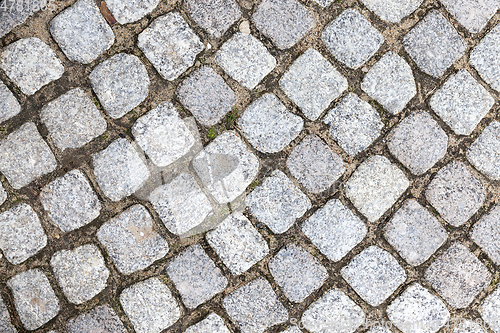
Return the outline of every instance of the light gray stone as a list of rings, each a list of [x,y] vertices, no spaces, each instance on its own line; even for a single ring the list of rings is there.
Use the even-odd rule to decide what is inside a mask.
[[[372,328],[369,328],[371,329],[366,332],[368,333],[389,333],[393,332],[387,327],[388,325],[389,324],[381,323],[379,324],[381,325],[372,326]]]
[[[479,33],[500,7],[500,1],[496,0],[472,0],[474,1],[466,0],[441,0],[442,3],[448,11],[456,18],[459,23],[472,33]]]
[[[132,128],[132,133],[139,145],[153,162],[156,166],[163,167],[171,164],[187,154],[195,143],[195,138],[185,123],[180,117],[174,105],[170,102],[164,102],[137,120]]]
[[[0,297],[0,331],[4,333],[17,333],[17,331],[11,322],[11,319],[6,306],[2,299]]]
[[[478,138],[470,147],[467,152],[467,158],[477,169],[490,178],[494,180],[500,180],[500,123],[496,121],[493,121],[486,127]]]
[[[384,1],[376,0],[362,0],[363,4],[377,15],[383,20],[392,23],[398,23],[405,17],[409,15],[415,11],[421,4],[424,0],[382,0]]]
[[[86,93],[79,88],[71,90],[44,106],[40,112],[40,118],[47,128],[54,143],[58,148],[64,151],[67,148],[79,148],[105,132],[107,128],[107,123],[95,105]]]
[[[277,324],[282,323],[288,320],[288,315],[287,311],[278,299],[271,286],[268,281],[263,278],[258,278],[240,287],[224,298],[223,303],[224,308],[231,318],[238,326],[242,333],[262,333],[268,328]]]
[[[59,302],[50,285],[49,281],[44,273],[38,269],[32,269],[16,275],[6,282],[11,289],[14,297],[14,304],[20,319],[24,327],[28,330],[34,330],[40,327],[52,319],[58,314],[60,309]]]
[[[137,44],[162,77],[172,82],[194,64],[196,56],[206,48],[199,38],[191,29],[179,13],[175,12],[170,12],[158,18],[147,28],[143,32],[139,34]]]
[[[482,323],[475,322],[471,320],[463,320],[463,318],[461,318],[460,322],[456,326],[453,331],[453,333],[486,333],[486,332],[483,327]]]
[[[69,60],[79,62],[84,64],[88,64],[95,60],[112,46],[115,40],[114,33],[105,20],[93,0],[78,0],[78,1],[57,15],[50,23],[50,33]]]
[[[0,170],[5,176],[14,189],[19,189],[27,185],[36,179],[55,170],[58,165],[53,154],[46,142],[41,137],[34,123],[29,122],[24,124],[0,142]]]
[[[425,262],[438,248],[442,246],[448,237],[446,231],[437,219],[414,199],[409,199],[403,205],[394,215],[390,222],[385,226],[384,235],[388,241],[399,253],[407,262],[414,266],[417,266]]]
[[[365,315],[361,308],[346,295],[341,291],[337,289],[332,289],[310,305],[306,310],[302,316],[301,322],[304,328],[313,333],[352,333],[365,322]]]
[[[189,308],[194,309],[199,305],[207,301],[217,294],[223,291],[228,282],[221,272],[199,244],[190,247],[185,251],[176,257],[166,268],[166,272],[175,285],[181,296],[184,304]]]
[[[0,81],[0,123],[1,123],[13,117],[21,112],[21,107],[18,101],[14,95],[4,83]]]
[[[500,25],[498,25],[490,31],[472,51],[470,55],[470,63],[478,72],[482,79],[486,81],[493,89],[500,91],[500,69],[496,65],[500,60]]]
[[[241,11],[234,0],[184,0],[184,5],[193,20],[202,28],[209,33],[212,37],[219,38],[241,17]]]
[[[72,170],[62,177],[58,178],[43,188],[40,194],[40,200],[44,208],[47,212],[50,220],[53,223],[63,231],[68,232],[79,228],[91,222],[99,216],[102,206],[97,196],[92,189],[88,181],[81,171],[77,170]]]
[[[324,8],[329,6],[334,0],[313,0],[317,3],[322,7]]]
[[[254,147],[260,151],[266,153],[273,153],[278,152],[285,148],[288,144],[298,136],[302,129],[304,122],[300,117],[295,115],[288,111],[284,105],[271,93],[267,93],[249,105],[240,118],[238,124],[245,136]]]
[[[493,332],[498,333],[500,332],[500,314],[498,310],[500,306],[500,288],[497,288],[493,293],[488,296],[480,306],[479,311],[481,315],[484,320],[488,325]]]
[[[38,216],[28,204],[22,203],[0,214],[0,247],[6,259],[13,264],[17,265],[23,262],[37,253],[47,245],[47,238]]]
[[[249,34],[235,33],[232,38],[222,45],[216,55],[215,59],[218,65],[222,67],[227,74],[244,86],[249,89],[255,88],[260,81],[276,67],[276,59],[272,56],[264,45],[256,38]]]
[[[407,34],[403,38],[403,46],[410,56],[420,68],[424,72],[436,78],[442,76],[447,69],[457,60],[462,56],[467,48],[467,46],[464,40],[442,14],[436,10],[432,10],[424,19],[417,23],[415,27]]]
[[[168,253],[169,249],[167,241],[162,238],[155,229],[151,216],[144,206],[140,205],[134,205],[110,220],[100,227],[97,233],[98,240],[106,249],[119,271],[123,274],[129,274],[147,268],[157,260],[161,259]]]
[[[176,301],[168,287],[157,277],[153,277],[141,282],[135,284],[125,289],[120,296],[120,302],[124,310],[134,327],[136,333],[159,333],[174,324],[181,317],[181,311]]]
[[[323,31],[321,37],[324,44],[336,59],[352,69],[356,69],[363,65],[366,61],[372,57],[384,42],[384,38],[377,29],[375,29],[367,19],[356,10],[351,8],[344,11],[331,22]]]
[[[302,224],[302,231],[313,243],[321,252],[331,260],[336,262],[341,260],[348,252],[363,240],[367,232],[367,229],[363,222],[355,215],[338,199],[332,199],[319,209]]]
[[[458,161],[453,161],[441,169],[436,175],[429,185],[425,194],[427,199],[443,218],[447,222],[456,227],[465,223],[482,205],[486,197],[486,190],[479,180],[467,169],[466,165]]]
[[[425,273],[425,278],[432,286],[445,300],[450,305],[454,308],[464,308],[468,306],[480,292],[490,284],[492,276],[485,265],[472,253],[463,245],[459,243],[454,243],[448,250],[434,261]]]
[[[475,224],[471,233],[471,239],[482,248],[481,249],[489,256],[489,258],[497,264],[500,264],[500,206],[496,205],[489,213],[485,215]]]
[[[309,191],[315,193],[319,193],[328,189],[335,182],[339,179],[346,170],[345,165],[341,157],[332,151],[328,145],[315,135],[311,134],[303,139],[301,143],[294,148],[287,160],[287,166],[294,177]]]
[[[199,154],[194,158],[193,163],[198,162],[195,167],[195,170],[201,178],[207,188],[215,199],[220,203],[224,203],[231,202],[244,193],[248,185],[250,185],[257,175],[259,168],[259,161],[255,155],[249,151],[246,145],[236,133],[232,131],[228,131],[221,134],[215,139]],[[215,160],[209,156],[215,156],[223,154],[237,161],[236,167],[227,173],[221,173],[220,166],[213,162]],[[219,178],[208,179],[202,175],[220,175]],[[203,164],[206,168],[203,169],[198,166]]]
[[[213,230],[208,232],[206,236],[207,241],[224,263],[235,276],[243,273],[266,256],[269,252],[269,247],[264,239],[245,216],[236,212],[228,217]]]
[[[303,5],[296,0],[263,0],[252,15],[252,20],[257,28],[265,35],[270,38],[279,49],[287,49],[293,46],[301,39],[306,36],[311,29],[315,26],[315,21],[311,12]]]
[[[153,11],[157,6],[160,0],[107,0],[106,4],[116,21],[121,24],[125,24],[137,21],[141,19],[145,16]]]
[[[215,333],[231,333],[224,323],[223,319],[214,313],[210,313],[205,319],[198,323],[188,328],[184,333],[208,333],[206,332]]]
[[[361,99],[354,93],[349,93],[335,108],[331,110],[323,120],[326,124],[330,125],[330,133],[344,151],[350,155],[354,156],[371,145],[374,140],[379,137],[384,126],[378,113],[372,106],[365,101]]]
[[[212,206],[192,175],[182,173],[168,184],[160,186],[151,193],[149,199],[158,213],[166,228],[171,232],[177,235],[182,235],[202,223],[212,212]]]
[[[50,263],[58,282],[67,298],[71,303],[80,304],[85,302],[91,299],[102,291],[106,287],[108,278],[110,273],[105,265],[104,259],[96,245],[88,244],[79,247],[73,250],[62,250],[55,253],[52,257]]]
[[[300,218],[304,213],[312,207],[311,202],[308,197],[297,188],[283,172],[275,170],[270,177],[266,178],[262,184],[254,189],[245,199],[245,203],[249,208],[250,212],[254,216],[261,222],[267,225],[274,233],[279,234],[284,233],[294,224],[296,219]]]
[[[431,107],[439,116],[456,134],[463,135],[469,135],[493,106],[494,100],[487,90],[477,82],[467,70],[460,70],[459,72],[451,76],[445,83],[430,99],[429,103]]]
[[[148,169],[139,155],[132,145],[124,138],[119,138],[113,142],[105,149],[93,155],[93,165],[97,183],[106,196],[113,201],[117,201],[132,194],[139,189],[150,176]]]
[[[375,155],[370,157],[358,167],[346,184],[345,191],[348,198],[352,201],[354,205],[370,222],[374,222],[382,216],[397,200],[406,190],[409,186],[409,182],[402,171],[395,166],[385,157],[379,155]]]
[[[211,126],[217,123],[233,108],[237,101],[236,95],[226,83],[221,76],[216,73],[213,69],[207,66],[203,66],[195,71],[178,86],[176,93],[180,101],[194,116],[200,123],[206,126]]]
[[[104,306],[99,306],[74,318],[67,321],[66,328],[69,333],[79,333],[83,332],[92,333],[127,333],[127,331],[117,315],[109,305],[102,305]]]
[[[300,107],[305,116],[311,120],[316,120],[332,101],[340,96],[348,87],[348,83],[345,77],[340,74],[331,63],[327,60],[315,49],[309,48],[294,62],[280,80],[279,85],[292,101]]]
[[[390,253],[376,246],[370,246],[359,254],[346,266],[341,271],[342,276],[354,289],[363,299],[373,306],[378,306],[394,292],[406,279],[406,274],[404,270]]]
[[[420,175],[426,172],[440,160],[443,158],[447,151],[448,145],[448,137],[444,131],[439,125],[427,112],[421,111],[417,111],[404,119],[393,129],[387,138],[387,145],[391,153],[405,166],[415,175]]]
[[[105,110],[110,117],[116,119],[123,116],[137,106],[147,98],[150,81],[145,67],[138,57],[124,53],[120,53],[101,63],[91,72],[89,77],[94,91],[99,99]]]
[[[35,37],[21,39],[11,44],[10,44],[3,49],[0,55],[0,66],[11,80],[19,87],[24,94],[29,95],[33,95],[44,86],[55,80],[59,79],[64,72],[64,68],[60,61],[52,49],[41,40]]]
[[[47,0],[35,0],[33,1],[29,1],[15,2],[5,1],[0,4],[0,38],[6,35],[12,30],[18,26],[22,24],[31,16],[38,11],[41,10],[47,9]]]
[[[325,281],[329,276],[325,267],[314,257],[301,247],[294,244],[288,244],[273,257],[269,263],[269,269],[275,281],[280,287],[288,299],[295,303],[301,303],[312,293],[321,287]]]
[[[403,110],[409,101],[415,96],[417,92],[415,83],[411,68],[400,56],[392,52],[388,52],[376,63],[371,68],[365,76],[361,83],[361,87],[364,91],[378,102],[387,110],[392,114],[396,114]]]
[[[388,306],[387,313],[390,321],[400,330],[404,333],[435,333],[448,322],[450,315],[444,303],[437,297],[432,294],[418,283],[414,283],[408,287],[405,291]]]
[[[5,201],[7,198],[7,193],[4,188],[2,184],[0,182],[0,205],[2,205]]]

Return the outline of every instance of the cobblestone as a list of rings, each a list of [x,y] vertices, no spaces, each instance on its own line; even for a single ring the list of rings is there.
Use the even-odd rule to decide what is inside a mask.
[[[486,127],[478,138],[470,147],[467,152],[467,158],[477,169],[490,178],[494,180],[500,180],[500,122],[493,121]]]
[[[158,6],[159,0],[108,0],[106,4],[116,20],[121,24],[125,24],[134,22],[139,20],[151,12]]]
[[[95,308],[79,316],[68,321],[66,327],[69,333],[74,333],[87,332],[91,333],[98,332],[126,333],[127,331],[117,315],[109,305],[104,305]]]
[[[226,326],[223,320],[217,315],[212,312],[209,316],[200,322],[188,328],[184,333],[203,333],[207,332],[216,333],[230,333],[229,329]]]
[[[459,23],[472,33],[478,33],[484,28],[487,23],[500,7],[500,3],[495,0],[487,0],[467,1],[461,0],[457,1],[451,0],[443,0],[442,2],[446,9],[456,18]]]
[[[382,19],[388,22],[393,23],[398,23],[404,18],[416,10],[421,4],[424,0],[388,0],[384,1],[374,0],[362,0],[363,3],[372,11]]]
[[[195,22],[212,36],[219,39],[230,27],[235,22],[241,17],[241,11],[234,0],[186,0],[183,4]]]
[[[2,299],[0,299],[0,330],[5,333],[17,333],[16,329],[15,328],[11,323],[10,315],[9,314],[6,306]]]
[[[15,116],[21,112],[21,106],[18,101],[14,95],[4,83],[0,81],[0,123],[1,123]]]
[[[493,293],[489,295],[481,305],[479,311],[484,321],[488,324],[492,331],[496,333],[500,332],[500,316],[498,312],[498,308],[500,305],[500,288],[497,288]]]
[[[500,70],[493,65],[500,59],[500,25],[498,25],[490,31],[472,51],[470,55],[470,63],[478,72],[482,79],[486,81],[493,89],[500,91]]]
[[[471,239],[480,246],[483,251],[497,264],[500,264],[500,225],[498,221],[500,221],[500,208],[497,204],[487,215],[485,215],[475,224],[471,233]]]

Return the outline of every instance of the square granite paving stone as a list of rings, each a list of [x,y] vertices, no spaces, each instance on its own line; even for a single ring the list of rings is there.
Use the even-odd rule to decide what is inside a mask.
[[[246,109],[238,120],[238,124],[244,135],[252,145],[258,150],[265,153],[275,153],[280,151],[285,148],[288,144],[298,136],[302,129],[304,124],[304,120],[298,116],[288,111],[286,107],[280,102],[276,96],[270,93],[266,93],[250,105]]]
[[[206,126],[212,126],[219,122],[234,106],[237,101],[236,95],[230,87],[225,82],[222,77],[211,68],[207,66],[203,66],[196,70],[179,85],[176,91],[176,94],[180,101],[194,116],[200,123]]]
[[[269,253],[269,247],[265,240],[246,217],[240,213],[236,212],[229,216],[220,224],[214,229],[210,231],[206,234],[206,240],[223,262],[234,275],[239,275],[245,272],[262,259]]]
[[[107,285],[107,281],[110,274],[105,264],[104,259],[98,248],[92,244],[87,244],[71,250],[61,250],[55,253],[51,258],[50,263],[58,282],[62,289],[67,299],[72,303],[77,304],[81,304],[91,299],[105,289]]]
[[[93,0],[79,0],[64,10],[51,20],[50,25],[50,32],[52,36],[69,60],[79,62],[83,64],[88,64],[95,60],[110,48],[113,44],[115,40],[114,33],[101,14],[98,8]]]
[[[343,150],[349,155],[354,156],[364,150],[371,145],[373,141],[379,137],[384,126],[379,114],[370,104],[363,100],[353,93],[350,93],[343,98],[341,102],[324,117],[323,122],[330,126],[329,132]]]
[[[7,193],[4,188],[2,184],[0,182],[0,205],[1,205],[6,201],[7,197]]]
[[[138,119],[134,124],[132,128],[132,134],[135,138],[135,140],[156,166],[163,167],[168,166],[187,154],[195,143],[195,138],[184,121],[180,117],[174,105],[170,102],[164,102],[159,105]]]
[[[66,330],[70,333],[126,333],[128,332],[116,313],[108,304],[99,306],[76,317],[68,320],[66,324]]]
[[[183,332],[185,333],[231,333],[224,323],[223,319],[214,313],[211,313],[204,319],[200,322],[196,324],[191,326]]]
[[[482,303],[479,308],[479,312],[482,318],[493,332],[498,333],[500,332],[500,313],[498,310],[500,307],[500,288],[495,289]]]
[[[7,285],[11,288],[14,299],[14,304],[20,319],[24,327],[28,330],[34,330],[42,326],[56,316],[60,310],[59,301],[54,292],[45,274],[40,269],[32,269],[16,275],[7,281]]]
[[[47,5],[47,0],[33,0],[35,1],[19,2],[0,2],[0,39],[6,35],[18,26],[23,24],[28,18],[43,8]]]
[[[309,331],[313,333],[352,333],[365,323],[365,314],[361,308],[348,297],[345,293],[338,289],[331,289],[307,308],[303,314],[301,320],[302,326]]]
[[[356,170],[346,183],[345,190],[347,196],[358,210],[367,218],[369,222],[374,222],[382,216],[398,199],[406,190],[410,184],[408,180],[402,171],[385,157],[380,155],[374,155],[365,160]]]
[[[322,32],[321,38],[326,47],[336,59],[352,69],[356,69],[360,67],[373,56],[384,42],[384,38],[380,32],[375,28],[371,24],[363,15],[356,10],[349,8],[336,17]]]
[[[2,299],[0,297],[0,332],[5,333],[17,333],[17,331],[11,322],[11,318],[6,306]]]
[[[162,77],[169,81],[173,81],[194,64],[197,55],[205,49],[205,45],[201,42],[200,38],[196,35],[178,12],[170,12],[158,18],[147,28],[139,34],[137,44]]]
[[[232,78],[237,81],[245,87],[249,89],[255,88],[259,82],[275,68],[277,63],[275,58],[269,52],[265,46],[256,38],[249,34],[244,34],[237,32],[227,42],[222,45],[216,55],[215,59],[218,65]]]
[[[434,215],[431,214],[428,210],[423,207],[414,199],[408,199],[402,206],[393,216],[384,229],[384,236],[388,241],[409,264],[417,266],[425,262],[438,248],[442,246],[448,237],[447,232]]]
[[[302,231],[323,254],[331,260],[337,262],[341,260],[348,252],[363,240],[367,233],[367,229],[364,223],[338,199],[330,199],[323,207],[318,210],[302,224]]]
[[[130,207],[101,226],[96,234],[99,241],[106,249],[119,271],[123,274],[129,274],[146,268],[153,264],[156,260],[163,258],[169,251],[169,247],[167,241],[161,237],[155,229],[151,216],[144,206],[138,204]]]
[[[261,222],[267,225],[273,233],[280,234],[286,232],[295,222],[299,218],[304,215],[306,211],[312,207],[310,199],[294,185],[290,179],[282,171],[276,170],[268,177],[267,177],[261,185],[256,187],[245,199],[245,203],[254,217]]]
[[[463,318],[459,318],[461,319],[458,324],[457,323],[452,332],[453,333],[484,333],[488,332],[484,329],[484,324],[479,322],[480,319],[476,320],[477,321],[467,320],[463,320]]]
[[[436,296],[432,294],[418,283],[413,283],[398,297],[387,307],[387,314],[390,321],[400,330],[404,333],[435,333],[448,322],[450,318],[450,314],[442,300]]]
[[[193,176],[185,173],[182,173],[169,183],[161,186],[154,190],[150,195],[149,200],[152,204],[166,228],[172,233],[178,235],[182,235],[200,224],[212,213],[213,207]]]
[[[292,175],[309,191],[313,193],[320,193],[331,187],[342,175],[346,170],[345,164],[343,160],[339,155],[332,151],[330,147],[314,134],[310,134],[302,140],[300,144],[294,148],[287,160],[286,164]]]
[[[31,37],[18,40],[5,47],[0,54],[0,67],[4,70],[6,74],[20,89],[25,95],[33,95],[44,86],[55,80],[59,79],[64,74],[64,67],[52,49],[40,39],[35,37]]]
[[[208,256],[200,245],[196,244],[190,247],[172,260],[168,265],[166,269],[166,273],[173,282],[180,294],[183,302],[188,308],[193,309],[207,301],[217,294],[223,291],[228,283],[227,278],[222,275],[221,270],[217,267],[209,256]]]
[[[461,243],[454,243],[428,267],[425,273],[426,279],[451,307],[460,309],[466,308],[483,289],[489,286],[492,278],[491,274],[485,265]]]
[[[445,156],[448,146],[448,136],[435,120],[426,112],[421,111],[417,111],[404,118],[390,133],[386,138],[389,151],[406,167],[415,175],[421,175],[426,172]]]
[[[329,275],[325,267],[314,257],[301,247],[294,244],[288,244],[277,253],[269,262],[269,270],[275,281],[280,287],[286,296],[291,302],[298,303],[302,302],[312,293],[321,287]]]
[[[487,254],[490,259],[498,265],[500,265],[500,206],[496,205],[488,214],[482,216],[480,220],[474,225],[470,235],[471,239]]]
[[[47,128],[54,143],[59,149],[64,150],[68,148],[78,148],[88,143],[105,132],[107,128],[107,122],[88,95],[81,88],[75,88],[60,96],[43,107],[40,112],[40,118]]]
[[[496,180],[500,180],[500,122],[493,121],[485,128],[475,142],[473,142],[467,151],[466,155],[469,162],[477,168],[481,172],[491,179]]]
[[[410,100],[415,96],[417,92],[412,70],[405,60],[398,55],[392,52],[387,52],[380,60],[371,67],[361,83],[361,89],[378,102],[387,110],[392,114],[396,114],[402,111]]]
[[[184,0],[184,6],[192,19],[209,34],[213,37],[220,38],[235,22],[241,18],[241,11],[235,0]]]
[[[430,106],[443,121],[458,135],[470,135],[482,119],[487,114],[494,104],[494,99],[482,85],[477,82],[467,70],[460,70],[458,73],[451,75],[445,83],[431,98],[429,102]]]
[[[17,99],[14,95],[4,83],[0,81],[0,123],[1,123],[13,117],[21,112],[21,107]]]
[[[111,118],[116,119],[120,118],[143,102],[148,96],[150,80],[146,69],[144,65],[138,57],[125,53],[121,53],[115,55],[101,63],[90,73],[89,77],[93,89],[106,112]]]
[[[347,79],[338,72],[335,67],[318,52],[315,49],[309,48],[293,63],[279,81],[279,86],[301,110],[304,115],[311,120],[316,120],[332,101],[341,95],[348,87]]]
[[[392,23],[398,23],[405,17],[412,13],[422,4],[423,0],[385,0],[381,1],[379,0],[361,0],[364,5],[370,10],[372,11],[383,20]]]
[[[291,47],[308,34],[315,27],[315,20],[313,15],[309,9],[296,0],[263,0],[252,15],[252,20],[258,30],[259,30],[273,42],[278,48],[283,50]]]
[[[194,169],[201,178],[204,184],[218,203],[224,203],[231,202],[244,193],[246,189],[253,181],[256,177],[259,169],[260,164],[258,159],[247,147],[240,137],[233,131],[226,131],[217,136],[208,146],[193,159]],[[238,162],[235,168],[231,170],[220,170],[222,161],[235,159]],[[220,175],[210,180],[205,175]],[[218,157],[224,156],[228,159],[220,158],[221,162],[217,163]]]
[[[40,135],[34,123],[29,122],[22,125],[0,142],[0,171],[4,174],[11,186],[15,189],[19,189],[27,185],[36,179],[55,170],[57,166],[56,160],[52,152],[47,144]]]
[[[82,172],[78,170],[72,170],[63,176],[58,178],[47,185],[40,191],[40,200],[51,222],[64,232],[68,232],[79,228],[95,220],[99,215],[102,207],[100,201]]]
[[[106,4],[116,21],[121,24],[125,24],[135,22],[141,19],[145,16],[150,13],[156,8],[160,1],[161,0],[107,0]]]
[[[113,201],[118,201],[136,192],[145,182],[150,177],[150,172],[138,153],[129,141],[124,138],[119,138],[111,143],[107,148],[93,155],[93,162],[94,172],[98,185],[105,195]]]
[[[432,10],[431,12],[415,25],[411,31],[404,36],[402,40],[404,48],[422,71],[436,78],[441,77],[448,68],[464,54],[467,48],[466,42],[457,32],[441,13],[436,10]]]
[[[168,287],[157,277],[153,277],[137,283],[123,290],[119,297],[121,306],[130,320],[134,328],[137,333],[159,333],[171,326],[181,317],[181,310]]]
[[[233,291],[223,299],[223,306],[230,317],[237,325],[242,333],[261,333],[272,326],[286,322],[289,318],[287,310],[278,299],[274,291],[269,283],[266,279],[259,277]]]
[[[47,245],[47,237],[38,216],[32,208],[27,203],[21,203],[0,214],[0,248],[8,261],[15,265],[20,264],[37,253]]]
[[[468,0],[441,0],[441,2],[449,13],[450,12],[457,21],[468,30],[473,33],[479,33],[486,25],[500,7],[500,1],[496,0],[476,0],[472,1]]]
[[[405,270],[401,267],[395,258],[388,252],[376,246],[370,246],[353,258],[349,264],[341,269],[341,275],[354,290],[368,303],[373,306],[378,306],[384,301],[400,286],[405,282],[406,278]]]
[[[489,32],[471,52],[469,62],[478,72],[482,79],[494,89],[500,92],[500,69],[497,65],[500,61],[500,25],[497,25]]]
[[[457,161],[453,161],[438,171],[428,186],[425,195],[430,204],[435,208],[444,220],[453,226],[458,227],[468,221],[477,211],[482,205],[486,197],[486,190],[480,181],[471,173],[463,162]]]

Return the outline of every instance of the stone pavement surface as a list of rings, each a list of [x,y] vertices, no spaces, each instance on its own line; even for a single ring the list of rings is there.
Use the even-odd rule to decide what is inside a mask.
[[[0,333],[416,333],[500,333],[500,0],[0,0]]]

